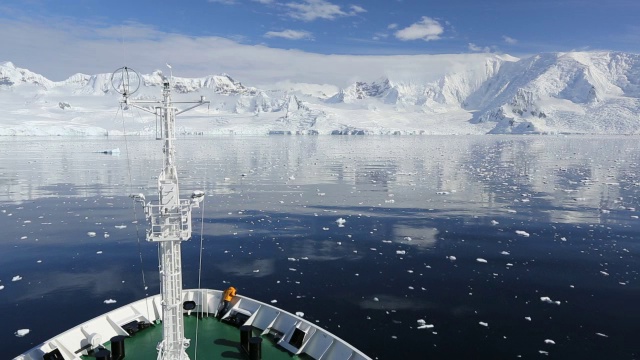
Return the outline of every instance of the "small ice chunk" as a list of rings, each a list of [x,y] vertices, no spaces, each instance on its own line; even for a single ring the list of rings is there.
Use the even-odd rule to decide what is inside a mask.
[[[546,303],[559,305],[562,303],[559,301],[554,301],[550,298],[545,296],[546,297],[540,297],[540,299],[541,301]]]
[[[482,258],[477,258],[476,261],[482,263],[487,263],[487,260],[486,260]]]
[[[120,229],[124,229],[128,226],[126,225],[116,225],[115,228]]]
[[[608,273],[604,271],[601,271],[599,272],[605,276],[609,276],[609,274]]]
[[[429,329],[434,327],[434,325],[432,324],[426,324],[426,322],[424,319],[421,319],[417,320],[417,322],[418,326],[417,329]]]
[[[278,302],[277,301],[276,299],[272,299],[274,300],[270,300],[272,301],[270,302],[274,304]]]
[[[525,236],[523,237],[528,237],[531,235],[525,231],[521,230],[517,230],[514,232],[518,235]]]
[[[524,318],[528,321],[532,321],[532,318],[527,316],[527,317]]]
[[[500,223],[498,221],[494,220],[492,220],[491,223],[493,225],[497,225]]]
[[[344,227],[344,225],[346,222],[346,220],[342,218],[339,218],[335,221],[338,225],[338,227]]]
[[[404,250],[398,250],[397,249],[396,254],[401,255],[405,255],[406,253],[406,251]]]
[[[19,275],[17,275],[13,277],[12,280],[14,282],[22,280],[22,277]]]
[[[454,256],[448,256],[447,258],[452,261],[455,261],[457,258]]]
[[[549,353],[547,351],[539,350],[539,353],[544,355],[548,355]]]
[[[104,252],[102,251],[97,251],[96,254],[101,254]]]
[[[16,331],[15,334],[16,337],[23,337],[29,333],[30,331],[30,329],[20,329]]]
[[[303,316],[304,318],[304,312],[301,312],[299,311],[295,313],[296,315],[297,316],[302,318]]]
[[[4,289],[4,285],[0,285],[0,290],[3,290]]]
[[[479,324],[483,326],[488,327],[488,323],[486,322],[481,322],[483,321],[479,322]]]
[[[104,303],[107,304],[113,304],[117,302],[116,300],[112,299],[111,299],[104,300]]]
[[[554,341],[550,339],[546,339],[544,342],[547,344],[555,345],[555,341]]]
[[[294,261],[292,262],[299,261],[295,258],[288,258],[288,261]]]
[[[257,269],[252,271],[255,273],[257,273],[261,270]]]
[[[94,237],[96,236],[96,232],[89,232],[86,234],[90,237]]]
[[[502,250],[501,255],[509,255],[511,254],[507,251],[503,251]]]
[[[596,333],[596,335],[607,338],[608,336],[608,335],[601,333]]]
[[[379,298],[375,297],[372,299],[376,302],[379,302]]]

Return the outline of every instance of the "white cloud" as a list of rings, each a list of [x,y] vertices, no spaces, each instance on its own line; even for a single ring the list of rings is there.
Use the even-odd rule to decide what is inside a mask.
[[[214,3],[218,3],[226,5],[233,5],[237,4],[237,1],[235,0],[208,0],[209,2]]]
[[[389,24],[387,28],[390,29],[394,29],[398,28],[398,24],[394,23],[390,24]]]
[[[512,44],[512,45],[517,43],[518,41],[515,39],[508,36],[503,36],[503,40],[508,44]]]
[[[477,45],[473,43],[469,43],[468,46],[469,50],[473,52],[482,52],[487,53],[491,52],[491,51],[490,47],[482,47]]]
[[[313,35],[310,32],[295,30],[288,29],[283,31],[278,32],[272,31],[267,32],[264,36],[268,38],[280,37],[281,38],[293,40],[308,39],[313,39]]]
[[[347,16],[354,16],[359,13],[366,12],[364,8],[352,4],[350,13],[343,11],[340,6],[324,0],[303,0],[303,2],[291,3],[286,4],[286,7],[292,10],[287,14],[293,18],[305,21],[312,21],[318,19],[332,20],[338,17]]]
[[[351,13],[354,14],[367,12],[367,10],[360,6],[356,5],[352,5],[351,8]]]
[[[424,16],[423,15],[422,20],[406,28],[399,30],[395,33],[395,37],[403,41],[416,40],[420,39],[425,41],[436,40],[440,39],[440,35],[444,32],[444,28],[442,26],[437,20]]]
[[[63,80],[78,72],[89,74],[109,73],[122,66],[128,66],[146,75],[157,69],[165,69],[166,62],[172,65],[174,76],[199,77],[215,74],[226,73],[249,86],[268,87],[279,82],[291,81],[296,83],[325,84],[346,87],[354,82],[388,76],[400,81],[431,82],[441,77],[442,73],[466,69],[470,63],[476,64],[478,54],[450,55],[411,55],[377,56],[325,55],[293,50],[274,49],[261,45],[246,45],[224,38],[212,36],[194,37],[160,31],[150,26],[132,23],[122,27],[105,26],[93,23],[80,23],[75,20],[50,18],[25,21],[7,20],[0,22],[0,36],[2,43],[0,50],[0,61],[13,61],[16,66],[28,69],[55,81]]]
[[[253,0],[251,1],[257,2],[263,4],[269,4],[274,3],[274,0]]]

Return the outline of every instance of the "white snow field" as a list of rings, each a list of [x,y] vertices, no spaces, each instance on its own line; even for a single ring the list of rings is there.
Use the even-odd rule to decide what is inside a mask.
[[[374,79],[362,79],[343,89],[333,84],[281,83],[263,89],[247,86],[225,74],[193,78],[173,77],[174,101],[198,100],[202,95],[212,102],[210,107],[201,107],[178,118],[178,132],[182,134],[234,134],[253,135],[276,134],[399,134],[571,133],[576,134],[640,134],[640,55],[605,51],[538,54],[524,59],[494,54],[431,55],[392,57],[386,60],[395,69]],[[152,135],[156,131],[153,115],[134,109],[118,110],[119,96],[111,86],[111,73],[92,75],[76,74],[64,81],[54,82],[10,62],[0,63],[0,135],[9,136],[25,135],[32,136],[73,135],[100,136],[128,134]],[[142,84],[134,99],[159,99],[163,73],[158,71],[142,76]],[[363,57],[363,67],[368,62],[367,57]]]

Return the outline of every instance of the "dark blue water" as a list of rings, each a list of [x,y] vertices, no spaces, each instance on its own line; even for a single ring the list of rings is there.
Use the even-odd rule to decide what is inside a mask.
[[[377,359],[497,359],[546,357],[560,359],[638,359],[640,272],[640,162],[636,137],[276,137],[215,137],[178,140],[182,192],[186,197],[195,189],[208,193],[202,208],[194,211],[194,237],[183,245],[185,288],[205,287],[221,289],[233,284],[243,294],[304,315]],[[14,356],[79,323],[117,307],[158,292],[157,248],[144,240],[142,209],[127,196],[133,192],[153,196],[161,159],[161,143],[145,139],[34,139],[0,139],[0,287],[0,340],[5,358]],[[120,147],[119,157],[95,152]],[[31,332],[18,339],[14,331],[27,327]],[[203,262],[198,270],[201,242]],[[434,327],[420,329],[421,321]]]

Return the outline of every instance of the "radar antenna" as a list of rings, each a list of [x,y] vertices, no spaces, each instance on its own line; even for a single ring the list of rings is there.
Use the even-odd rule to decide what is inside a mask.
[[[141,83],[140,79],[140,75],[134,70],[125,66],[120,68],[113,72],[110,79],[113,89],[124,97],[126,98],[130,95],[136,92],[139,88]]]

